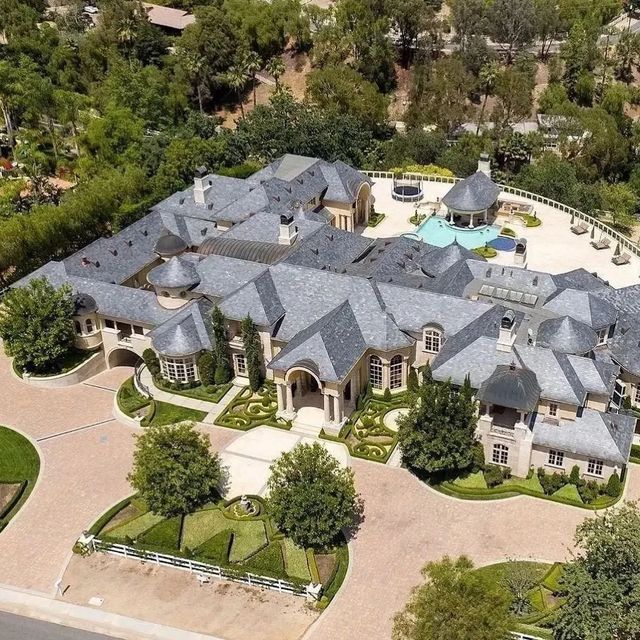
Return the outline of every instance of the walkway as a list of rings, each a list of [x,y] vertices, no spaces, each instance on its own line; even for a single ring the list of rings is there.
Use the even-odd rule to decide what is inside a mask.
[[[570,231],[570,215],[539,203],[532,203],[536,213],[543,223],[540,227],[532,228],[511,225],[518,235],[527,238],[528,268],[554,274],[569,271],[581,267],[597,273],[615,287],[620,287],[637,284],[640,273],[640,261],[636,256],[632,256],[630,265],[616,266],[611,261],[616,244],[612,242],[610,249],[598,251],[590,246],[590,233],[578,237]],[[376,227],[364,229],[363,235],[369,237],[391,237],[414,231],[415,226],[408,222],[415,209],[415,204],[397,202],[391,197],[392,179],[376,179],[372,191],[376,201],[376,210],[386,214],[385,219]],[[436,202],[446,194],[452,185],[443,183],[423,182],[424,203]],[[489,262],[513,266],[513,252],[499,252],[498,257]],[[499,198],[513,201],[530,202],[524,198],[504,193]],[[428,211],[430,207],[424,206],[424,212]],[[601,238],[598,231],[596,239]]]

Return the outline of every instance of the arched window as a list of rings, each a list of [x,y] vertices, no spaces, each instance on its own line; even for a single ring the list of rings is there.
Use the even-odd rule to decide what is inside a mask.
[[[439,329],[433,328],[427,328],[424,332],[424,351],[431,353],[438,353],[442,345],[442,333]]]
[[[396,355],[391,359],[390,364],[390,389],[396,389],[401,387],[403,383],[403,357],[400,355]]]
[[[369,361],[369,381],[372,388],[377,389],[383,389],[383,367],[381,359],[376,355],[371,355]]]
[[[189,356],[182,358],[178,358],[162,356],[160,358],[161,371],[164,378],[170,381],[175,381],[183,383],[194,381],[196,378],[196,369],[195,356]]]
[[[93,323],[91,319],[87,319],[85,322],[85,326],[87,334],[88,333],[92,333],[93,331]]]
[[[74,321],[74,322],[76,334],[81,335],[82,331],[82,329],[79,321]]]

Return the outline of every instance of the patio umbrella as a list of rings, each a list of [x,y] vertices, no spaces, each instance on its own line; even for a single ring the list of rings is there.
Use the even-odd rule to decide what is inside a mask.
[[[593,225],[591,229],[591,231],[590,238],[593,239],[595,238],[595,225]]]
[[[616,248],[614,252],[614,256],[619,256],[620,254],[621,249],[620,247],[620,243],[618,242],[616,246]]]
[[[571,217],[571,224],[573,225],[575,221],[575,214],[576,213],[572,212]]]

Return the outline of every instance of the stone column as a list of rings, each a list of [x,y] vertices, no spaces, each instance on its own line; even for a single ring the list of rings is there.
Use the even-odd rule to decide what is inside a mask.
[[[473,222],[474,216],[473,212],[470,216],[469,228],[473,228],[474,226]]]
[[[284,411],[285,409],[285,403],[283,389],[283,385],[279,383],[276,386],[277,395],[278,411]]]
[[[487,224],[488,222],[488,209],[486,209],[484,213],[484,223]]]
[[[323,392],[324,408],[324,423],[328,425],[331,421],[331,397],[325,392]]]
[[[453,210],[449,210],[450,216],[450,223],[453,224],[454,220],[454,214]]]
[[[286,409],[287,413],[292,414],[294,413],[294,409],[292,389],[292,385],[290,382],[286,384]]]
[[[382,391],[387,388],[390,388],[390,361],[382,359]]]
[[[334,402],[334,423],[341,423],[342,419],[341,396],[333,396]]]

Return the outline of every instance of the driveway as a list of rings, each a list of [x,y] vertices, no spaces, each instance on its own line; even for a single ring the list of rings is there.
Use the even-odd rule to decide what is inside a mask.
[[[537,560],[551,562],[569,558],[575,527],[591,514],[587,511],[525,496],[495,501],[464,501],[447,497],[428,488],[405,470],[359,461],[353,461],[358,489],[365,501],[364,521],[351,546],[351,573],[335,600],[305,635],[305,640],[328,640],[336,638],[366,638],[370,640],[389,640],[394,613],[403,607],[413,586],[421,583],[420,569],[428,561],[440,559],[444,555],[457,556],[465,553],[479,566],[511,558]],[[640,467],[633,465],[630,470],[627,498],[636,499],[640,493]]]

